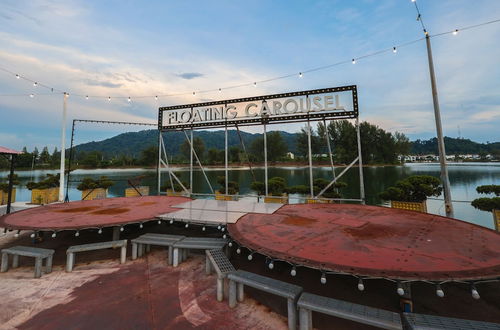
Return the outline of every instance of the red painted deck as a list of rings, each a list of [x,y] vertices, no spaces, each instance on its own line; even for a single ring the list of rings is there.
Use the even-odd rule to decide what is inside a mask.
[[[486,228],[453,219],[430,214],[373,206],[346,204],[297,204],[284,206],[273,214],[248,214],[228,227],[229,233],[240,244],[268,256],[315,268],[364,276],[407,279],[446,280],[495,278],[500,276],[500,234]]]
[[[178,204],[191,200],[186,197],[144,196],[142,197],[129,197],[111,198],[88,201],[79,201],[41,206],[17,212],[0,217],[0,226],[17,230],[58,230],[92,228],[111,226],[144,221],[153,219],[160,214],[180,210],[170,206]]]

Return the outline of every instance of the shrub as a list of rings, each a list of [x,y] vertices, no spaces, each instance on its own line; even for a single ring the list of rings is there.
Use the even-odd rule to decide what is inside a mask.
[[[343,188],[347,186],[347,184],[343,182],[337,182],[333,184],[323,193],[322,197],[331,198],[340,198],[341,194],[336,190]],[[319,194],[330,182],[329,180],[322,178],[318,178],[313,181],[313,190],[315,195]],[[298,185],[287,188],[288,193],[294,193],[306,195],[310,195],[310,187],[306,185]]]
[[[7,176],[5,182],[0,183],[0,190],[7,193],[8,191],[10,174],[8,175]],[[12,184],[14,185],[18,185],[19,183],[18,177],[17,174],[13,174],[12,180]]]
[[[178,192],[184,190],[180,184],[175,180],[173,180],[174,191]],[[170,181],[168,181],[168,182],[161,186],[160,189],[161,191],[165,191],[172,188]],[[182,181],[182,183],[186,189],[189,189],[189,184],[186,182]]]
[[[284,178],[280,177],[274,177],[268,180],[268,186],[269,194],[273,196],[280,196],[287,191],[286,186],[286,182]],[[251,189],[256,191],[260,195],[264,195],[265,193],[265,187],[264,183],[259,181],[256,181],[251,183]]]
[[[81,191],[85,190],[101,188],[103,189],[107,189],[113,185],[114,183],[105,176],[102,176],[98,179],[88,178],[88,177],[83,179],[81,183],[77,186],[77,189]]]
[[[500,197],[494,197],[492,198],[479,198],[472,201],[471,204],[474,208],[485,211],[490,211],[490,212],[495,209],[500,209]]]
[[[47,174],[45,178],[42,181],[38,182],[29,182],[25,185],[29,190],[38,189],[47,189],[52,188],[59,187],[59,176],[57,175]]]
[[[399,181],[392,187],[390,187],[378,195],[384,200],[389,200],[407,202],[422,202],[431,196],[438,196],[441,194],[442,190],[441,184],[439,179],[431,176],[423,175],[415,175]]]
[[[238,194],[239,188],[239,184],[235,181],[228,181],[228,193],[226,193],[230,195],[234,195]],[[217,179],[217,183],[222,187],[218,189],[222,194],[226,194],[225,189],[225,176],[218,176]]]
[[[494,193],[496,196],[500,196],[500,185],[481,185],[483,186],[478,186],[476,189],[477,192],[483,194],[490,194]]]

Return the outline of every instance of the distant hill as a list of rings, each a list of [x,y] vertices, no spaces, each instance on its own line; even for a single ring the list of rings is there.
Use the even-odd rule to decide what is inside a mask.
[[[76,153],[82,152],[97,151],[101,152],[107,157],[117,156],[123,154],[136,158],[140,156],[142,150],[158,143],[158,134],[157,130],[144,130],[137,132],[132,132],[120,134],[111,138],[100,141],[95,141],[78,145],[75,148]],[[208,131],[195,131],[194,136],[199,137],[204,141],[206,151],[211,148],[224,149],[224,130],[212,131]],[[171,132],[163,133],[167,154],[176,155],[180,153],[180,146],[186,139],[184,132]],[[288,147],[290,152],[296,152],[296,133],[280,132]],[[228,130],[228,147],[235,146],[241,147],[241,145],[238,134],[236,130]],[[240,131],[241,135],[247,149],[254,139],[263,135],[259,133],[249,133]]]
[[[158,134],[156,130],[142,130],[144,131],[124,133],[105,140],[80,144],[75,147],[77,153],[84,151],[98,151],[103,153],[107,158],[124,154],[131,157],[138,158],[143,150],[152,145],[157,145]],[[479,143],[466,139],[445,137],[445,145],[447,154],[468,154],[489,153],[500,150],[500,142],[490,143]],[[201,130],[194,133],[194,137],[199,137],[205,142],[205,151],[211,148],[224,149],[224,130],[219,130],[215,131]],[[178,155],[180,152],[180,146],[186,139],[184,132],[168,132],[163,134],[167,153],[171,155]],[[411,154],[438,154],[437,138],[433,138],[428,140],[417,140],[411,142]],[[280,131],[285,142],[288,146],[288,151],[295,153],[297,149],[296,144],[298,133],[291,133]],[[254,139],[263,136],[259,133],[249,133],[241,131],[241,135],[247,149]],[[236,130],[228,130],[228,145],[241,147],[240,141]]]

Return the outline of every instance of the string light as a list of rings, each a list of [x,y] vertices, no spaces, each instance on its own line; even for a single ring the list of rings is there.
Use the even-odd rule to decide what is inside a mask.
[[[121,233],[122,232],[124,231],[124,227],[122,225],[120,228]]]
[[[296,266],[293,266],[290,272],[290,275],[294,277],[295,277],[297,272],[296,270]]]
[[[356,64],[356,61],[353,57],[352,62],[352,64]]]
[[[254,81],[254,87],[258,86],[257,85],[256,81],[255,83]]]
[[[129,96],[128,98],[128,102],[131,102],[131,98]]]
[[[455,29],[452,33],[453,35],[457,35],[458,33],[458,29]]]
[[[395,47],[393,47],[393,53],[397,53],[397,48]]]
[[[321,284],[326,284],[327,281],[326,276],[326,275],[323,271],[320,279]]]
[[[85,98],[86,98],[87,101],[89,98],[89,96],[87,94]]]
[[[405,290],[404,290],[402,285],[401,282],[398,282],[397,285],[397,291],[398,295],[403,296],[405,294]]]
[[[364,291],[365,288],[362,278],[359,278],[357,287],[359,291]]]
[[[196,94],[197,93],[193,91],[192,95],[193,94],[194,97]]]
[[[98,233],[98,234],[102,234],[102,228],[99,228]]]
[[[30,238],[35,238],[35,232],[33,232],[30,236]]]
[[[20,79],[20,78],[19,74],[16,74],[16,79]]]
[[[218,90],[220,94],[222,91],[222,89],[220,88]]]
[[[16,237],[19,237],[21,231],[19,229],[14,236],[14,237],[18,238]]]
[[[111,97],[108,96],[108,101],[111,101]]]
[[[479,293],[476,288],[474,284],[472,284],[471,287],[471,293],[473,298],[477,300],[481,298],[480,297]]]
[[[443,295],[445,295],[443,289],[442,291],[441,285],[438,284],[436,287],[436,295],[441,298],[445,296]]]
[[[140,223],[140,226],[139,226],[142,230],[143,226],[143,223]]]
[[[241,254],[241,249],[238,247],[236,251],[237,254]]]
[[[30,98],[34,98],[34,94],[32,94],[34,93],[30,94]]]
[[[161,220],[158,220],[157,223],[160,224],[161,224]]]
[[[157,101],[158,100],[158,96],[155,96],[155,100]]]
[[[206,229],[204,225],[202,228],[202,231],[206,231]]]
[[[302,72],[299,72],[299,78],[302,78],[303,76]]]
[[[55,230],[51,236],[53,238],[55,238],[57,234],[56,234]]]
[[[253,258],[253,253],[250,253],[247,258],[250,262]]]
[[[233,245],[233,242],[229,242],[228,245],[230,247],[234,246]]]
[[[37,87],[38,83],[36,82],[34,82],[33,85],[35,87]]]
[[[271,260],[268,265],[268,268],[272,270],[274,268],[274,264],[273,260]]]
[[[174,220],[170,220],[170,224],[173,224],[174,222]]]
[[[188,228],[189,226],[188,222],[187,224],[186,222],[185,228]]]

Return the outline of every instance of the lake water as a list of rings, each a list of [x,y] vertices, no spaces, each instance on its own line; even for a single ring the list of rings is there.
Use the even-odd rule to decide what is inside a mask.
[[[490,184],[500,184],[500,163],[461,163],[449,165],[449,170],[452,198],[457,201],[454,205],[456,218],[493,229],[492,213],[476,210],[470,205],[470,201],[478,197],[486,197],[478,194],[475,190],[476,186]],[[381,205],[381,201],[377,194],[397,181],[411,175],[425,174],[439,177],[439,164],[429,163],[419,163],[399,166],[366,167],[364,170],[367,204]],[[76,189],[79,181],[86,177],[96,178],[105,175],[116,183],[109,190],[109,197],[124,196],[125,189],[128,185],[127,180],[142,176],[141,185],[149,185],[151,194],[156,194],[156,171],[143,169],[100,169],[96,170],[77,170],[72,172],[69,193],[70,200],[81,200],[81,192]],[[280,167],[278,168],[269,168],[269,178],[276,176],[285,177],[288,185],[308,184],[309,173],[307,167]],[[31,192],[24,185],[32,179],[36,181],[47,173],[58,173],[54,170],[37,170],[33,171],[16,171],[20,179],[21,185],[17,187],[17,201],[29,201]],[[229,170],[230,181],[238,181],[240,188],[240,194],[254,194],[249,187],[252,179],[250,172],[247,167]],[[349,186],[342,191],[344,198],[359,198],[359,181],[357,168],[352,168],[341,178]],[[210,189],[199,169],[194,174],[194,193],[209,193]],[[436,200],[428,200],[427,205],[430,213],[445,215],[443,201]],[[217,189],[216,178],[224,175],[224,169],[216,169],[210,168],[205,170],[215,190]],[[331,167],[316,167],[313,171],[314,178],[331,178]],[[189,182],[189,168],[176,169],[182,181]],[[264,182],[264,168],[253,168],[257,179]],[[300,196],[291,196],[291,203],[300,202]],[[168,175],[164,172],[162,182],[168,181]],[[343,169],[339,167],[335,171],[338,175]],[[0,177],[5,177],[7,172],[0,172]]]

